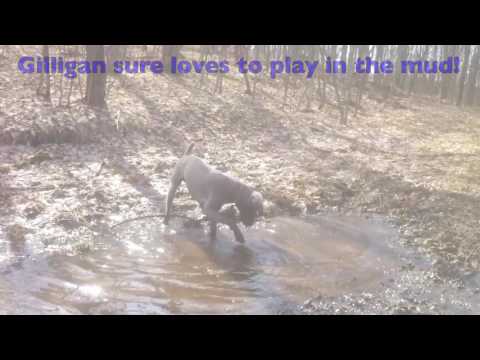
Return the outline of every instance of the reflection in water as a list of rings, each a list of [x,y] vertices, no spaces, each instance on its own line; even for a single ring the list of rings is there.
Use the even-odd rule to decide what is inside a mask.
[[[394,234],[388,227],[353,218],[329,218],[306,219],[276,218],[247,232],[247,245],[239,245],[233,239],[229,231],[220,231],[217,241],[211,243],[202,229],[184,229],[179,225],[168,228],[136,224],[124,229],[119,240],[104,241],[102,247],[84,255],[66,256],[57,254],[39,253],[24,261],[22,268],[10,271],[0,283],[0,292],[8,297],[22,299],[16,306],[0,303],[3,312],[118,314],[208,314],[276,313],[300,304],[308,298],[319,294],[332,295],[374,288],[400,267],[398,251],[391,248],[389,240]]]
[[[80,286],[78,289],[79,293],[87,297],[93,298],[97,298],[101,295],[103,291],[102,288],[96,285],[83,285],[85,286]]]

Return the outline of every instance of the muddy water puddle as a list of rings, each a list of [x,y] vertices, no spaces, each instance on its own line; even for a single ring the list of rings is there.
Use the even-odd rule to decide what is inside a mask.
[[[304,301],[317,295],[334,296],[369,291],[374,292],[393,279],[411,259],[396,244],[394,230],[380,221],[374,221],[353,217],[325,216],[305,219],[291,218],[274,218],[245,232],[246,245],[235,244],[232,234],[226,229],[221,229],[217,241],[212,243],[203,229],[185,229],[180,222],[173,222],[168,228],[148,220],[132,223],[119,228],[117,238],[95,242],[94,249],[84,254],[71,256],[61,253],[36,250],[24,257],[11,250],[7,241],[0,242],[0,312],[10,314],[25,313],[52,314],[270,314],[294,312]]]

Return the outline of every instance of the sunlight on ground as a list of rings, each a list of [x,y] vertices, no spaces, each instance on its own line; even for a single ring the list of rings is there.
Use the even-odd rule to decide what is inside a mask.
[[[432,167],[441,169],[445,176],[437,177],[432,181],[432,186],[440,190],[454,192],[480,192],[480,165],[478,157],[480,156],[480,136],[474,133],[450,133],[441,135],[427,141],[422,142],[417,145],[418,152],[426,156],[425,161],[430,162]]]

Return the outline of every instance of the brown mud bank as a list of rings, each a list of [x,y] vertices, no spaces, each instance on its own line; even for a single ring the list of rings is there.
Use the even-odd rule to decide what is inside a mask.
[[[3,276],[1,292],[6,294],[2,308],[4,312],[51,313],[269,313],[475,313],[479,286],[477,272],[466,273],[440,256],[428,256],[410,243],[404,232],[415,230],[414,223],[400,228],[393,217],[379,217],[371,212],[338,207],[323,209],[321,216],[304,215],[309,211],[297,205],[295,197],[281,192],[271,195],[265,191],[267,200],[266,221],[246,233],[247,246],[237,246],[229,232],[224,229],[218,242],[211,245],[203,229],[195,223],[176,220],[170,228],[164,228],[159,217],[124,224],[112,230],[112,226],[128,219],[162,212],[170,173],[178,157],[167,147],[151,146],[145,137],[138,136],[123,140],[86,145],[50,145],[33,148],[28,146],[2,147],[2,158],[5,170],[2,175],[2,205],[0,209],[0,260]],[[175,203],[175,212],[195,219],[202,216],[183,186]],[[223,166],[209,157],[215,166]],[[12,308],[19,301],[24,305]]]

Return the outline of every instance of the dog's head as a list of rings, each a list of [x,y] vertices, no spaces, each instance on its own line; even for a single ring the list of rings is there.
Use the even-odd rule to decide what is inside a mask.
[[[240,219],[243,224],[248,227],[252,226],[259,217],[263,216],[263,196],[258,192],[253,191],[249,197],[240,210]]]

